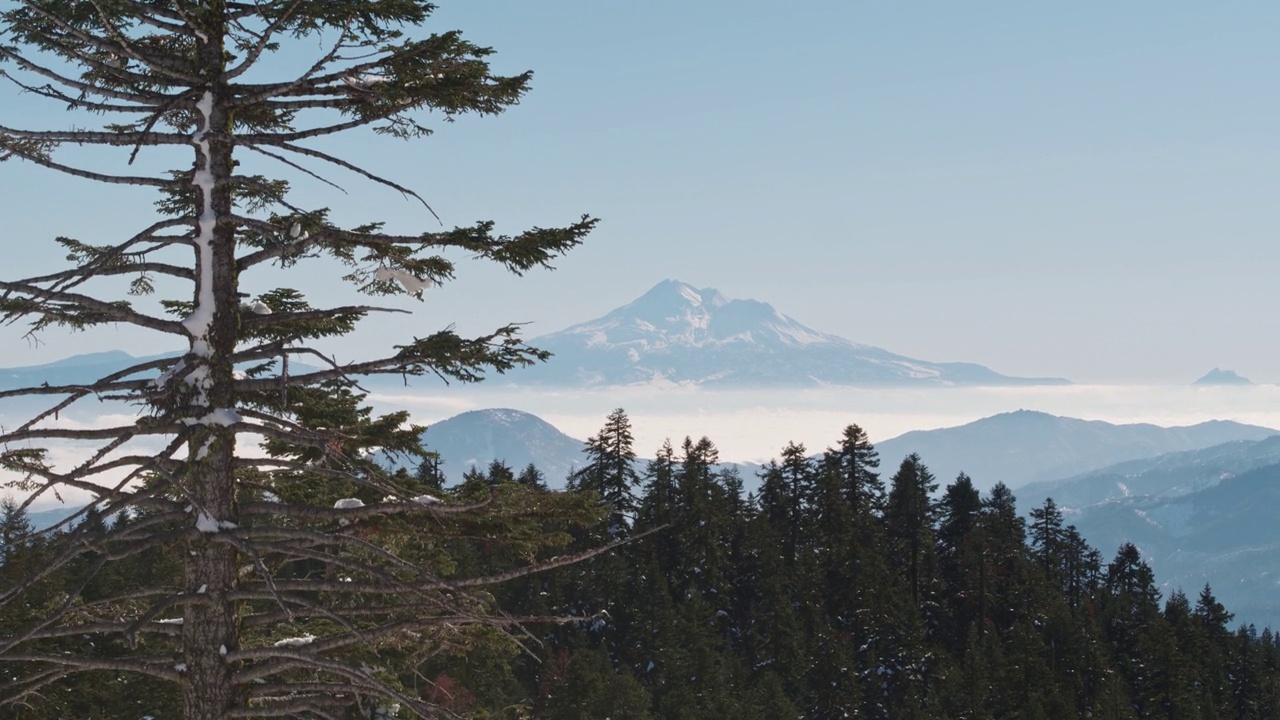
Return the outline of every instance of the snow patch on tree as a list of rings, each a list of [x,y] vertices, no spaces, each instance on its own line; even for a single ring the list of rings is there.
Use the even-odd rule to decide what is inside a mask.
[[[192,352],[206,358],[212,354],[208,341],[208,334],[213,322],[215,307],[213,269],[214,263],[212,246],[217,218],[212,199],[216,182],[211,166],[211,152],[208,138],[211,128],[214,97],[211,90],[205,90],[196,106],[200,119],[200,128],[192,135],[192,142],[198,150],[197,166],[194,173],[193,184],[200,193],[200,205],[197,217],[197,232],[194,239],[198,255],[198,293],[193,311],[181,322],[192,338]]]
[[[200,512],[197,516],[195,525],[196,529],[203,533],[213,534],[225,530],[233,530],[238,528],[238,525],[230,521],[219,520],[205,512]]]
[[[395,280],[409,293],[419,293],[435,285],[433,280],[420,278],[406,271],[381,265],[375,272],[375,276],[378,280],[385,281]]]
[[[285,638],[273,643],[273,647],[298,647],[310,644],[316,640],[316,635],[305,634],[300,636]]]

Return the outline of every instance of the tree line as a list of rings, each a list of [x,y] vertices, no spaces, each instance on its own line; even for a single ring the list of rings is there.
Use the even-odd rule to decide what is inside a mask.
[[[1163,595],[1137,547],[1123,544],[1109,562],[1084,540],[1051,499],[1022,515],[1009,488],[999,483],[984,497],[963,473],[942,489],[919,455],[909,455],[889,473],[861,427],[848,425],[835,445],[817,456],[793,443],[762,470],[757,492],[746,492],[739,472],[719,466],[715,445],[705,438],[664,445],[650,462],[637,464],[628,417],[619,409],[587,444],[585,464],[555,491],[535,466],[514,470],[497,461],[450,484],[429,460],[399,479],[452,503],[496,493],[510,510],[450,526],[435,517],[396,537],[434,549],[445,576],[513,576],[490,589],[493,603],[521,632],[449,632],[396,648],[392,684],[424,694],[445,717],[645,720],[818,718],[1266,718],[1280,716],[1280,639],[1270,630],[1238,625],[1206,584],[1192,599],[1178,589]],[[116,683],[67,683],[18,707],[18,718],[177,716],[178,696],[122,672]],[[0,527],[0,578],[31,572],[62,536],[33,534],[16,505],[7,504]],[[96,576],[79,601],[91,605],[97,586],[146,587],[164,583],[182,568],[174,549],[162,546]],[[75,583],[76,567],[51,580],[43,602],[60,602],[57,588]],[[522,571],[604,547],[612,551],[536,573]],[[321,563],[292,572],[331,576],[342,571]],[[388,529],[363,519],[351,532],[385,535]],[[118,516],[85,521],[128,525],[146,518]],[[15,632],[23,618],[9,612],[2,632]],[[110,655],[121,648],[78,648],[74,651]],[[399,709],[387,705],[378,711],[394,718]]]

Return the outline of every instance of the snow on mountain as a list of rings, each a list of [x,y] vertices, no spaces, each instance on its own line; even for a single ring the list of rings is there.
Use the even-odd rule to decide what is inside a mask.
[[[531,340],[532,344],[555,354],[547,364],[511,376],[512,382],[584,385],[685,384],[728,386],[853,385],[931,384],[957,385],[1064,384],[1066,380],[1013,378],[970,363],[939,363],[917,360],[815,330],[781,313],[767,303],[748,299],[731,299],[712,288],[699,289],[677,280],[665,280],[631,303],[601,317]]]

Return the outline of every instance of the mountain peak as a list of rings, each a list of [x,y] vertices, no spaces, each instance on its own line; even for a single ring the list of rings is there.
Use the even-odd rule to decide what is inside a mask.
[[[813,329],[778,311],[769,303],[753,299],[730,299],[714,288],[700,288],[673,278],[658,283],[637,299],[598,318],[534,339],[533,343],[556,356],[548,365],[521,373],[520,381],[569,383],[574,385],[709,384],[748,386],[877,385],[909,383],[970,384],[1017,384],[1043,381],[1008,378],[981,366],[958,363],[941,364],[908,358]]]
[[[847,341],[812,329],[780,313],[770,304],[752,299],[730,299],[714,288],[699,288],[676,279],[667,279],[657,284],[635,301],[611,312],[602,318],[569,328],[561,333],[589,337],[588,344],[596,346],[623,347],[640,353],[663,352],[678,348],[701,351],[728,346],[770,348],[812,345],[854,346]]]
[[[542,428],[554,428],[540,417],[527,412],[510,408],[487,408],[462,412],[449,420],[459,424],[469,422],[506,426],[513,426],[525,424]]]
[[[1210,371],[1193,383],[1193,385],[1254,385],[1250,380],[1229,369],[1222,369],[1215,367]]]
[[[674,279],[665,279],[652,287],[636,300],[624,307],[638,310],[671,311],[679,308],[718,307],[730,301],[715,288],[699,289],[688,283]]]
[[[502,462],[517,473],[530,463],[539,468],[553,486],[562,486],[564,479],[581,461],[584,443],[563,433],[540,417],[524,411],[508,408],[489,408],[468,411],[430,425],[421,436],[423,447],[441,453],[440,469],[451,483],[460,481],[468,470],[474,467],[483,470],[494,460]],[[390,467],[401,467],[406,459],[383,453],[379,461]]]

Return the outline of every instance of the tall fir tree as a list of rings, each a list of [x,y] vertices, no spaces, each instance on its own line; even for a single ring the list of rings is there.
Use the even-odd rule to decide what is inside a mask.
[[[642,481],[635,467],[637,457],[634,448],[634,439],[630,421],[623,409],[619,408],[611,412],[600,432],[588,439],[583,451],[587,456],[587,463],[571,475],[570,484],[572,488],[594,492],[611,511],[611,519],[607,529],[614,538],[625,536],[638,509],[635,489]]]
[[[758,501],[762,512],[781,541],[784,561],[791,566],[797,562],[804,528],[806,503],[814,480],[814,471],[803,444],[790,443],[782,450],[782,463],[772,462],[764,469]]]
[[[950,600],[946,622],[950,627],[950,643],[953,650],[961,650],[968,641],[972,629],[981,623],[981,597],[984,591],[985,557],[984,537],[979,531],[982,504],[980,494],[969,477],[962,472],[945,490],[939,502],[939,524],[937,534],[937,543],[939,559],[939,577]]]
[[[73,130],[0,126],[0,160],[19,160],[84,179],[157,192],[160,216],[129,238],[57,239],[72,267],[41,276],[0,282],[0,311],[7,322],[27,320],[33,335],[55,325],[81,330],[117,323],[160,334],[186,346],[184,355],[145,362],[84,385],[34,387],[3,394],[52,398],[48,410],[0,435],[0,465],[27,478],[19,486],[32,500],[71,487],[91,497],[77,524],[40,571],[0,591],[6,609],[27,601],[60,571],[81,567],[62,604],[45,607],[36,632],[0,637],[0,659],[14,670],[3,701],[37,703],[47,685],[71,674],[123,675],[173,689],[186,720],[246,717],[377,715],[396,705],[423,718],[435,714],[433,697],[418,694],[381,660],[406,657],[410,640],[445,652],[507,625],[480,587],[528,570],[511,568],[491,577],[456,577],[440,543],[415,544],[414,528],[477,513],[495,513],[491,528],[519,516],[517,491],[486,487],[444,502],[372,463],[372,449],[417,454],[419,432],[401,414],[377,418],[361,407],[360,376],[443,377],[468,382],[545,359],[546,354],[521,344],[513,325],[470,339],[448,329],[405,339],[383,354],[340,365],[326,353],[323,339],[346,334],[371,313],[407,311],[401,307],[363,302],[317,307],[287,285],[289,274],[322,258],[341,264],[351,290],[365,295],[421,297],[430,286],[453,279],[455,267],[442,253],[460,249],[519,274],[544,265],[581,242],[594,220],[500,236],[490,221],[452,229],[392,232],[378,219],[342,226],[327,209],[290,194],[288,175],[333,182],[306,164],[336,168],[421,200],[412,190],[317,147],[309,141],[363,128],[405,140],[429,135],[426,119],[498,114],[525,95],[531,74],[498,75],[488,65],[492,51],[451,30],[429,31],[433,4],[408,0],[353,2],[21,1],[0,9],[0,62],[5,80],[78,113]],[[151,585],[94,598],[90,611],[76,604],[110,564],[159,549],[169,550],[180,566]],[[84,398],[130,408],[131,420],[93,431],[58,426],[50,420]],[[115,147],[171,168],[151,173],[88,166],[64,155],[85,145]],[[84,444],[88,461],[59,467],[38,445],[47,441]],[[85,636],[132,651],[113,657],[61,649],[62,639]],[[296,49],[319,47],[304,64],[269,62]],[[529,554],[547,541],[517,532],[506,538]],[[107,529],[97,518],[138,513],[139,521]],[[253,173],[250,157],[277,164],[284,176]],[[301,356],[323,366],[290,372],[290,361]],[[132,300],[118,297],[117,280],[126,280]],[[266,454],[245,452],[256,441]]]
[[[885,517],[889,535],[905,563],[906,582],[913,605],[919,607],[931,568],[934,551],[934,526],[937,509],[931,494],[938,488],[935,479],[918,454],[913,453],[905,458],[891,480]]]
[[[1032,549],[1046,577],[1057,581],[1061,579],[1064,549],[1066,535],[1063,525],[1063,514],[1051,497],[1046,499],[1043,504],[1031,511],[1030,536]]]

